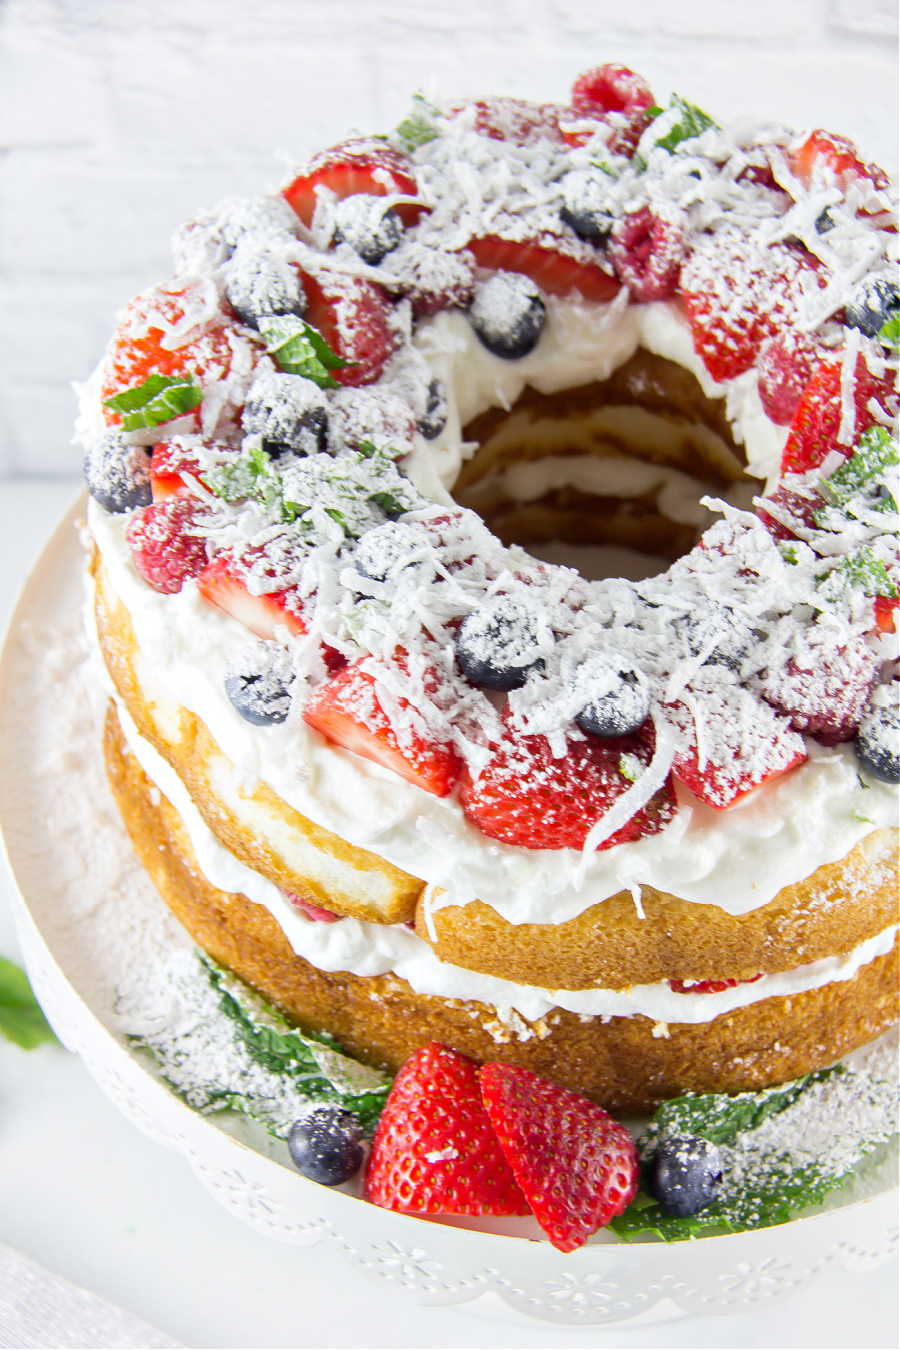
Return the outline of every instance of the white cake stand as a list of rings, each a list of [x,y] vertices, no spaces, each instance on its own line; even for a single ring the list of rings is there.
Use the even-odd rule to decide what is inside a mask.
[[[116,1027],[115,986],[124,971],[189,940],[164,907],[134,856],[105,783],[98,726],[102,700],[92,695],[80,630],[83,599],[81,551],[72,525],[85,507],[78,501],[52,537],[22,591],[0,661],[0,820],[16,888],[16,917],[29,977],[54,1029],[65,1046],[78,1053],[103,1091],[141,1131],[185,1156],[200,1181],[224,1207],[269,1237],[302,1246],[328,1241],[363,1277],[380,1281],[417,1304],[463,1304],[491,1291],[520,1313],[551,1323],[607,1326],[648,1312],[665,1299],[684,1314],[740,1313],[790,1297],[833,1268],[864,1272],[889,1259],[897,1244],[896,1194],[889,1168],[884,1168],[844,1202],[777,1228],[675,1244],[618,1242],[605,1232],[573,1254],[560,1254],[547,1242],[384,1212],[347,1193],[315,1186],[290,1168],[285,1149],[242,1121],[200,1116],[175,1097]]]

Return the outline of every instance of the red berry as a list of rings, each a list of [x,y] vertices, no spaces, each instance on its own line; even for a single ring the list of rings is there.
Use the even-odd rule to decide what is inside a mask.
[[[673,992],[694,994],[717,993],[723,992],[728,989],[737,987],[742,984],[754,983],[763,978],[763,974],[758,974],[744,979],[728,978],[717,980],[685,981],[675,979],[667,981],[669,987]]]
[[[459,775],[459,758],[450,744],[432,742],[421,730],[421,720],[407,699],[393,694],[390,703],[393,715],[389,715],[379,698],[377,672],[380,666],[388,674],[387,664],[364,657],[362,662],[351,664],[314,692],[303,713],[307,723],[331,741],[398,774],[402,778],[437,796],[446,796],[452,789]]]
[[[172,594],[180,592],[184,581],[199,574],[208,563],[206,536],[196,532],[196,528],[209,513],[207,507],[195,498],[187,496],[176,496],[139,509],[129,523],[126,534],[135,566],[146,582],[157,592]]]
[[[897,608],[900,603],[900,598],[879,596],[874,598],[873,606],[875,614],[876,625],[879,631],[886,633],[892,633],[896,631],[895,621]]]
[[[792,171],[804,184],[807,188],[837,186],[844,189],[857,178],[865,177],[871,180],[877,189],[889,186],[889,178],[878,166],[866,163],[859,159],[855,145],[846,138],[821,129],[811,131],[801,146],[789,155],[788,162]]]
[[[878,672],[878,657],[862,636],[854,638],[822,624],[815,624],[794,634],[790,659],[778,670],[760,677],[758,686],[763,698],[787,718],[791,727],[828,745],[853,739],[860,724],[870,691]]]
[[[475,259],[469,251],[450,252],[409,240],[386,256],[380,265],[396,277],[396,290],[410,300],[414,316],[421,319],[449,307],[467,307],[473,298],[475,287]]]
[[[637,1192],[639,1174],[637,1151],[628,1130],[587,1098],[550,1083],[529,1070],[493,1062],[482,1067],[479,1075],[485,1107],[518,1183],[540,1225],[558,1250],[568,1253],[583,1245],[588,1237],[622,1213]]]
[[[869,405],[873,399],[884,408],[886,399],[895,395],[894,373],[889,370],[881,377],[873,376],[861,352],[857,357],[853,381],[854,429],[852,444],[838,444],[842,415],[842,364],[839,356],[821,360],[816,368],[796,411],[782,456],[781,473],[804,473],[819,466],[833,449],[849,458],[860,436],[877,421]]]
[[[182,475],[186,474],[196,479],[201,475],[203,466],[193,453],[190,445],[186,445],[179,439],[166,442],[158,442],[153,448],[150,470],[150,478],[153,501],[158,502],[175,495],[184,495],[191,492],[191,488],[185,481]]]
[[[451,106],[450,116],[456,116],[474,107],[473,130],[486,137],[522,146],[530,146],[542,140],[548,140],[558,144],[563,142],[558,120],[563,109],[557,105],[536,103],[503,96],[499,96]]]
[[[307,228],[311,225],[318,199],[315,189],[320,186],[331,191],[339,201],[354,194],[383,195],[398,193],[414,197],[419,193],[411,162],[380,140],[373,138],[354,138],[314,155],[306,169],[281,193]],[[414,224],[425,208],[408,204],[399,204],[394,208],[406,224]]]
[[[560,236],[551,248],[543,244],[506,240],[495,235],[470,240],[467,247],[480,267],[526,275],[549,294],[564,297],[576,291],[585,299],[605,303],[612,299],[620,289],[620,282],[601,268],[598,263],[590,258],[587,246],[582,246],[577,254],[565,252],[571,246],[570,241]]]
[[[824,508],[827,504],[820,494],[811,490],[802,494],[781,485],[763,501],[771,504],[773,510],[777,510],[777,518],[762,506],[757,508],[757,514],[773,538],[779,542],[802,538],[801,530],[813,531],[819,528],[814,518],[815,512]]]
[[[417,1214],[526,1215],[530,1211],[503,1153],[481,1097],[476,1064],[443,1044],[431,1042],[408,1058],[396,1077],[377,1125],[365,1181],[364,1198],[386,1209]]]
[[[248,586],[248,565],[254,558],[237,558],[231,551],[220,554],[204,568],[198,577],[198,590],[207,601],[242,624],[259,638],[272,639],[279,628],[286,628],[289,633],[303,635],[307,630],[307,624],[302,614],[302,601],[294,587],[277,588],[261,593],[251,592]]]
[[[400,344],[401,334],[391,323],[392,311],[387,292],[379,285],[343,272],[321,269],[314,275],[304,273],[303,282],[307,300],[306,320],[319,331],[334,352],[351,365],[331,372],[338,383],[347,386],[362,386],[377,381],[388,361]]]
[[[789,425],[812,375],[816,358],[816,346],[809,337],[793,330],[787,330],[763,343],[757,364],[758,390],[763,407],[771,421],[779,425]]]
[[[522,735],[508,730],[484,769],[474,779],[465,771],[458,794],[465,816],[488,837],[527,848],[582,848],[589,830],[633,782],[622,770],[623,755],[633,756],[642,764],[648,764],[652,754],[646,742],[636,736],[601,742],[595,738],[570,743],[565,757],[554,758],[544,735]],[[629,821],[599,846],[603,849],[659,832],[672,818],[676,803],[669,783]]]
[[[285,890],[283,893],[290,903],[308,918],[318,922],[330,923],[338,921],[340,916],[329,910],[314,904],[293,892]]]
[[[591,70],[580,76],[573,85],[571,102],[573,113],[579,118],[591,118],[607,124],[613,131],[607,143],[611,153],[631,156],[642,134],[652,120],[647,111],[654,103],[653,94],[643,78],[624,66],[616,64],[607,64]],[[584,143],[590,136],[586,132],[563,132],[566,141],[575,145]]]
[[[647,206],[616,221],[610,236],[608,254],[618,277],[628,287],[634,300],[644,302],[666,299],[675,292],[685,251],[682,226],[653,216]]]

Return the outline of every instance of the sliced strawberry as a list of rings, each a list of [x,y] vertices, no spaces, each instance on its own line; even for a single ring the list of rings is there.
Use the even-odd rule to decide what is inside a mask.
[[[781,473],[804,473],[819,466],[833,449],[849,458],[860,436],[877,422],[870,405],[872,400],[884,408],[886,399],[895,395],[895,373],[888,369],[883,376],[877,377],[870,372],[864,357],[862,353],[857,356],[853,384],[854,427],[852,444],[838,443],[843,411],[842,382],[842,365],[840,357],[823,359],[818,364],[794,415],[789,436],[782,455]]]
[[[792,729],[787,721],[741,686],[717,685],[714,679],[710,688],[690,688],[692,708],[682,701],[666,707],[667,715],[681,736],[672,773],[702,801],[716,810],[725,810],[752,791],[806,760],[807,754],[802,736]],[[697,742],[697,720],[701,723],[702,747]]]
[[[430,742],[417,729],[418,719],[407,700],[394,695],[390,705],[397,708],[393,721],[379,699],[376,669],[382,664],[369,657],[347,667],[315,692],[304,710],[305,721],[329,740],[396,773],[407,781],[439,797],[447,796],[459,776],[460,766],[458,757],[450,744]]]
[[[556,1249],[570,1253],[626,1208],[637,1192],[639,1175],[638,1154],[628,1130],[587,1098],[552,1084],[531,1071],[506,1064],[489,1063],[478,1072],[486,1111],[517,1181],[534,1214]]]
[[[811,490],[802,494],[781,485],[762,501],[770,503],[773,511],[777,511],[777,518],[762,505],[757,508],[758,516],[774,539],[778,541],[786,541],[802,538],[801,530],[815,531],[818,527],[815,518],[815,512],[826,507],[825,499],[818,493]]]
[[[388,294],[382,287],[371,282],[342,272],[320,269],[315,275],[303,274],[303,283],[307,299],[306,320],[321,333],[333,351],[350,365],[332,372],[338,383],[347,386],[361,386],[375,382],[400,344],[402,335],[391,323],[392,312]]]
[[[284,889],[283,893],[290,903],[308,918],[318,922],[331,923],[339,920],[339,915],[323,907],[316,905],[293,892]]]
[[[553,248],[544,244],[505,240],[495,235],[470,240],[467,247],[480,267],[523,274],[527,276],[549,294],[562,297],[578,292],[583,299],[603,303],[612,299],[620,290],[620,281],[603,270],[598,263],[566,254],[567,240],[560,239]]]
[[[476,1064],[445,1045],[430,1042],[407,1059],[394,1081],[377,1126],[365,1180],[364,1198],[386,1209],[409,1213],[496,1216],[529,1214],[529,1208],[502,1150],[482,1100]]]
[[[207,601],[241,623],[259,638],[274,638],[277,629],[286,628],[290,634],[304,634],[308,629],[302,614],[302,602],[294,587],[261,594],[252,593],[248,590],[246,566],[230,552],[224,552],[209,563],[198,577],[198,589]]]
[[[153,448],[150,470],[150,479],[153,502],[161,501],[171,496],[190,494],[191,488],[185,481],[183,475],[198,479],[202,472],[203,467],[189,445],[185,445],[179,438],[171,441],[157,443]]]
[[[590,828],[633,783],[622,769],[632,767],[629,757],[646,766],[652,753],[646,741],[635,736],[600,742],[596,737],[570,743],[565,757],[555,759],[544,735],[524,735],[508,730],[483,770],[474,779],[466,770],[458,794],[466,818],[490,838],[527,848],[582,848]],[[675,807],[671,786],[667,784],[650,802],[599,846],[603,849],[659,832],[672,817]]]
[[[207,563],[207,538],[197,530],[209,513],[208,506],[187,495],[146,506],[136,511],[127,528],[126,534],[135,567],[147,583],[159,593],[173,594],[181,591],[184,581],[198,575]]]
[[[889,186],[889,178],[878,166],[866,163],[859,158],[854,143],[846,138],[818,128],[810,133],[805,140],[788,158],[789,167],[807,188],[837,185],[844,189],[857,178],[869,178],[879,189]]]
[[[879,596],[874,598],[874,609],[877,628],[883,633],[892,633],[896,631],[896,612],[900,599],[891,597]]]
[[[320,187],[334,194],[338,201],[355,194],[382,195],[399,194],[415,197],[419,192],[410,161],[376,138],[354,138],[318,153],[310,161],[307,169],[281,193],[307,228],[311,225],[318,200],[316,188]],[[399,204],[395,208],[407,226],[416,223],[425,208],[411,204]]]
[[[754,366],[763,343],[793,325],[803,292],[825,285],[817,260],[800,248],[780,245],[763,248],[736,227],[700,236],[680,272],[680,293],[691,324],[695,350],[700,354],[710,374],[717,382],[734,378]]]
[[[607,144],[611,153],[631,156],[643,132],[652,119],[648,111],[655,101],[652,92],[642,77],[624,66],[610,63],[591,70],[580,76],[573,85],[571,105],[574,118],[595,120],[611,129]],[[575,131],[563,130],[563,137],[567,143],[577,146],[585,143],[592,133],[586,130]]]
[[[816,344],[805,334],[788,330],[763,343],[757,365],[757,381],[760,398],[764,409],[771,421],[778,425],[790,425],[811,377],[816,363]]]
[[[540,104],[508,97],[499,96],[451,106],[448,112],[451,117],[458,116],[474,108],[473,130],[486,137],[522,146],[530,146],[542,140],[548,140],[557,144],[563,143],[558,121],[564,110],[557,104]]]
[[[618,277],[628,287],[634,300],[644,302],[666,299],[674,294],[685,253],[684,232],[680,225],[655,217],[646,206],[617,220],[609,239],[608,254]]]
[[[668,980],[667,983],[672,992],[694,994],[719,993],[743,984],[755,983],[763,978],[763,974],[759,974],[744,979],[730,978],[716,980],[684,981],[676,979]]]

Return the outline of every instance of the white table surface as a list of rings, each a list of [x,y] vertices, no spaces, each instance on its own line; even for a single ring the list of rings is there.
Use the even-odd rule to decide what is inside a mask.
[[[109,1299],[190,1347],[641,1347],[857,1347],[867,1350],[898,1345],[898,1267],[891,1263],[861,1276],[835,1270],[806,1292],[771,1309],[730,1317],[623,1323],[615,1328],[566,1329],[525,1319],[489,1295],[472,1304],[436,1309],[419,1308],[357,1277],[328,1246],[299,1249],[263,1237],[220,1208],[193,1177],[185,1161],[137,1132],[102,1094],[77,1058],[55,1045],[27,1053],[0,1039],[0,1239],[54,1272]],[[20,585],[54,523],[79,486],[74,479],[0,479],[0,623],[5,624]],[[0,954],[19,957],[6,876],[0,878]]]

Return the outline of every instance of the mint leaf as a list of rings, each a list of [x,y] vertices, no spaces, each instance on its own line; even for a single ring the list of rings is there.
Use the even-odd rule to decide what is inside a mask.
[[[353,363],[345,361],[334,352],[319,332],[304,320],[294,315],[263,316],[258,319],[259,331],[266,340],[268,352],[283,372],[303,376],[311,380],[321,388],[338,388],[338,382],[328,373],[332,370],[345,368]]]
[[[154,374],[141,384],[123,391],[104,400],[104,404],[123,415],[122,428],[126,431],[155,427],[193,410],[201,403],[203,395],[201,387],[192,380]]]
[[[888,573],[884,563],[875,557],[872,549],[865,545],[858,548],[842,559],[835,568],[817,579],[819,593],[827,600],[838,602],[854,590],[861,591],[867,595],[897,598],[899,589]]]
[[[412,153],[416,148],[437,138],[440,134],[436,124],[436,119],[439,115],[439,110],[420,93],[413,94],[411,111],[395,130],[395,137],[408,153]]]
[[[690,103],[677,94],[673,92],[667,112],[676,112],[677,116],[670,128],[662,137],[654,142],[655,145],[672,153],[680,143],[698,136],[707,129],[719,127],[717,123],[698,107]]]
[[[230,502],[256,497],[266,505],[270,505],[279,500],[280,484],[271,459],[260,443],[254,443],[248,437],[239,454],[207,469],[204,479],[206,485],[216,496]]]
[[[43,1042],[52,1041],[56,1038],[35,998],[26,974],[21,968],[4,957],[0,957],[0,1033],[15,1044],[26,1050],[34,1048]]]
[[[900,316],[889,319],[878,332],[878,339],[881,344],[895,355],[900,354]]]
[[[861,438],[852,456],[842,465],[818,485],[823,495],[835,505],[844,505],[853,497],[873,487],[876,479],[887,469],[900,464],[897,442],[885,427],[877,426],[869,429]]]

